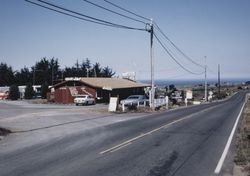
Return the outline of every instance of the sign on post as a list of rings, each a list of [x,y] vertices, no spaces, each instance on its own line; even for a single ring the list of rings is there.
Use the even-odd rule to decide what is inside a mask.
[[[110,101],[108,110],[110,111],[108,112],[115,112],[117,108],[117,106],[118,98],[116,97],[110,97]]]
[[[192,99],[193,97],[193,92],[191,90],[187,90],[186,93],[186,99]]]

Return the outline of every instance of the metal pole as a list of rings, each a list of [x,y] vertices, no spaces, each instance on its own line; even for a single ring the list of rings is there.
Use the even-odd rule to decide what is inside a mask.
[[[205,94],[204,99],[205,97],[205,102],[207,102],[207,70],[206,59],[206,55],[205,58]]]
[[[220,100],[220,87],[221,89],[220,84],[220,64],[218,64],[218,97]]]
[[[35,84],[35,69],[34,67],[33,74],[33,87]]]
[[[154,67],[153,52],[153,36],[154,32],[153,19],[151,19],[150,28],[150,52],[151,68],[151,107],[153,111],[154,109],[154,98],[155,94],[154,85]]]
[[[52,78],[51,77],[52,85],[55,85],[53,84],[54,80],[54,65],[52,63],[52,74],[51,76]]]

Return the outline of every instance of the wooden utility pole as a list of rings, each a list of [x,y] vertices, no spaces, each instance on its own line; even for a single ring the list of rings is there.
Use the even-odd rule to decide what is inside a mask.
[[[154,83],[154,67],[153,52],[153,42],[154,30],[153,21],[151,18],[150,28],[149,33],[150,31],[150,53],[151,69],[151,88],[150,101],[151,99],[150,103],[150,107],[152,108],[153,111],[154,109],[154,98],[155,94]]]

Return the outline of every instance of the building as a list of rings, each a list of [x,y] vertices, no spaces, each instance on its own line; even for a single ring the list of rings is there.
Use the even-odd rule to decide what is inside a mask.
[[[126,98],[130,95],[135,94],[139,94],[144,95],[144,88],[148,87],[149,85],[133,81],[127,79],[115,78],[87,78],[83,77],[85,78],[65,78],[65,81],[64,81],[53,86],[51,89],[50,100],[51,98],[54,102],[61,103],[73,103],[74,98],[78,95],[87,94],[92,96],[98,100],[102,102],[109,102],[109,98],[112,96],[119,97],[120,100]]]

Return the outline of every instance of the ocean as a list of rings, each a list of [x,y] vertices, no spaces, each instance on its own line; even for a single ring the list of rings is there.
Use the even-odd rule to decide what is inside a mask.
[[[182,79],[176,80],[160,79],[156,79],[155,81],[155,85],[160,86],[165,86],[173,84],[178,87],[192,86],[197,85],[204,84],[205,80],[204,79],[200,80],[196,79],[190,79],[180,80]],[[244,83],[248,81],[250,81],[250,78],[228,78],[224,79],[221,79],[221,84],[238,85]],[[209,84],[214,84],[218,83],[218,80],[216,79],[208,79],[207,82]],[[151,84],[151,80],[139,80],[140,82],[148,84]]]

